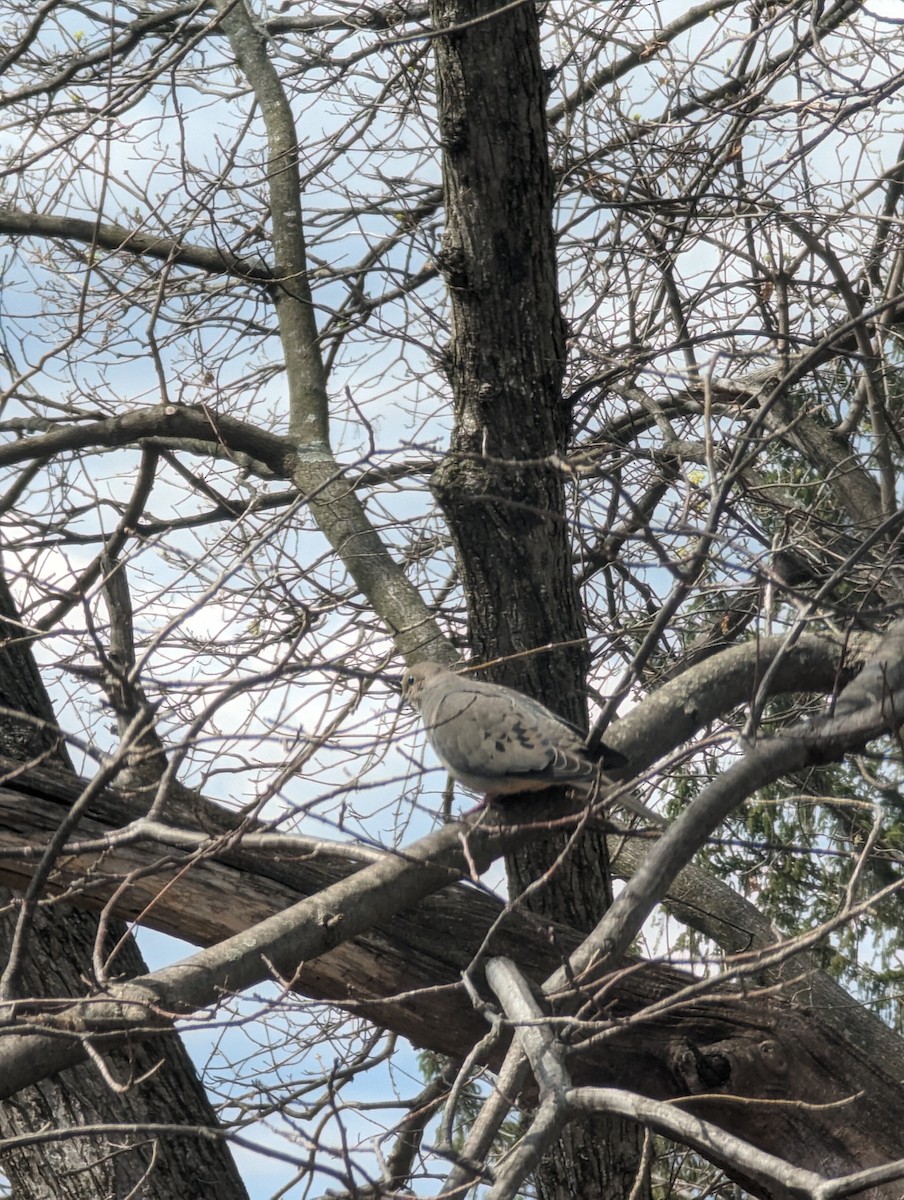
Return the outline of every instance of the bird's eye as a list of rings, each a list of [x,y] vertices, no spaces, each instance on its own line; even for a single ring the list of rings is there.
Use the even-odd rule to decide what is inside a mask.
[[[410,674],[406,680],[406,686],[409,688],[413,687],[415,682],[415,678],[413,674]]]

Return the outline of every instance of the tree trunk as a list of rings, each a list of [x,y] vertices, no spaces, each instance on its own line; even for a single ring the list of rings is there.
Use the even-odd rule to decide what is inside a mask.
[[[94,1064],[75,1067],[23,1090],[0,1106],[0,1137],[100,1124],[110,1126],[110,1132],[91,1136],[61,1137],[6,1152],[0,1157],[0,1168],[8,1176],[17,1197],[41,1200],[118,1198],[133,1194],[145,1200],[204,1197],[215,1193],[224,1200],[242,1200],[248,1196],[223,1138],[191,1135],[192,1127],[217,1128],[216,1116],[177,1034],[121,1045],[103,1053],[106,1069],[119,1086],[153,1072],[149,1078],[114,1091]],[[23,762],[43,755],[45,763],[69,775],[72,765],[55,731],[54,713],[5,582],[0,574],[0,706],[37,718],[45,724],[5,717],[0,725],[0,749],[9,757]],[[15,993],[21,997],[69,997],[85,995],[85,979],[92,976],[92,952],[98,932],[98,917],[60,904],[39,910],[28,934]],[[148,970],[123,921],[110,920],[104,943],[111,948],[123,940],[115,961],[119,975],[135,976]],[[8,962],[19,906],[12,902],[0,919],[0,965]],[[152,1123],[184,1125],[189,1136],[164,1138],[116,1127]]]
[[[431,11],[435,28],[462,27],[436,40],[436,60],[446,222],[440,265],[450,286],[452,335],[446,364],[453,391],[455,420],[450,453],[432,481],[455,541],[469,614],[470,646],[478,661],[549,645],[550,652],[508,662],[493,672],[494,678],[535,695],[572,720],[586,722],[586,705],[580,692],[588,666],[580,599],[572,568],[563,476],[554,459],[567,451],[572,420],[563,399],[564,325],[559,306],[552,218],[553,182],[548,158],[544,109],[547,87],[540,60],[537,17],[533,5],[522,5],[488,17],[496,6],[483,0],[433,0]],[[523,894],[532,911],[584,930],[592,928],[611,899],[605,840],[590,832],[573,843],[565,836],[551,837],[511,856],[507,864],[512,894]],[[568,1130],[558,1150],[541,1166],[539,1184],[543,1197],[624,1196],[626,1179],[634,1180],[643,1138],[639,1127],[606,1119]]]

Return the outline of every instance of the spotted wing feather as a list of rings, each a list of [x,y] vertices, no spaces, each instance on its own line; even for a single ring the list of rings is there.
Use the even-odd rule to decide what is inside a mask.
[[[576,786],[591,785],[597,776],[598,762],[607,765],[606,754],[622,763],[622,757],[604,746],[598,759],[590,756],[577,729],[531,698],[507,688],[458,676],[433,664],[419,664],[403,681],[403,691],[415,707],[419,707],[430,742],[442,762],[462,784],[480,793],[501,794],[540,789],[555,784]]]

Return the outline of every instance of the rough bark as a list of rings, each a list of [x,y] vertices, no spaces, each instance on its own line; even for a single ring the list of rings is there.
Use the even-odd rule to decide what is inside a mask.
[[[453,390],[455,421],[450,452],[432,479],[457,546],[468,611],[470,651],[478,662],[548,645],[549,651],[504,663],[491,672],[495,679],[536,695],[573,721],[586,722],[586,705],[580,691],[588,664],[579,594],[572,571],[563,478],[553,459],[567,449],[571,420],[561,390],[564,355],[563,324],[558,302],[551,212],[553,194],[543,111],[545,82],[539,58],[537,18],[530,5],[520,7],[437,40],[438,100],[442,136],[446,224],[441,261],[450,288],[452,333],[447,363]],[[580,928],[592,928],[611,895],[604,844],[591,834],[572,848],[565,836],[538,845],[509,860],[511,883],[519,894],[538,881],[567,849],[567,863],[556,866],[556,879],[529,894],[532,909]],[[457,26],[494,10],[485,0],[434,4],[436,27]]]
[[[586,707],[579,692],[589,668],[579,594],[572,571],[563,476],[556,463],[568,446],[572,418],[561,393],[566,341],[558,297],[552,216],[553,188],[544,111],[547,87],[540,59],[538,20],[533,4],[499,10],[488,0],[434,0],[430,7],[435,28],[454,30],[436,41],[438,112],[443,150],[443,179],[446,222],[440,264],[451,293],[451,336],[446,365],[454,396],[454,427],[449,455],[432,480],[455,543],[468,608],[470,649],[478,662],[546,645],[550,653],[502,664],[493,677],[541,698],[574,721],[586,721]],[[563,834],[528,847],[506,860],[511,889],[534,911],[585,930],[593,927],[612,896],[604,840],[589,832],[572,842]],[[541,1195],[549,1199],[583,1194],[621,1196],[639,1161],[643,1135],[607,1118],[570,1127],[539,1171]]]
[[[172,1200],[173,1196],[207,1197],[215,1190],[219,1197],[240,1199],[248,1196],[223,1140],[206,1138],[163,1138],[112,1128],[109,1134],[49,1141],[0,1154],[0,1168],[10,1179],[17,1197],[50,1200],[127,1196]],[[149,1077],[122,1090],[113,1090],[94,1065],[80,1065],[18,1092],[14,1099],[0,1104],[0,1136],[11,1137],[47,1128],[81,1127],[89,1124],[140,1125],[155,1122],[209,1128],[217,1126],[215,1114],[179,1038],[173,1033],[150,1042],[138,1040],[113,1047],[105,1054],[107,1071],[120,1086],[155,1071]],[[0,746],[6,755],[21,762],[41,756],[63,774],[70,770],[69,759],[55,732],[54,713],[4,579],[0,578],[0,706],[38,719],[37,723],[5,716],[0,727]],[[39,910],[27,939],[17,991],[20,997],[84,996],[98,930],[97,916],[62,904]],[[121,941],[115,971],[128,977],[148,970],[123,920],[110,921],[104,945],[112,947]],[[0,922],[0,965],[8,961],[19,905],[7,903]]]
[[[568,1063],[576,1083],[638,1088],[656,1099],[686,1098],[684,1106],[793,1164],[834,1175],[904,1156],[904,1130],[898,1117],[903,1104],[904,1048],[879,1021],[849,1006],[840,1019],[798,1006],[808,980],[794,979],[787,999],[777,995],[753,996],[734,991],[690,995],[670,1008],[640,1016],[642,1010],[676,995],[693,978],[662,964],[650,962],[610,978],[605,991],[605,1011],[593,1014],[607,1035],[596,1045],[574,1046]],[[479,954],[507,955],[536,982],[546,978],[579,943],[578,931],[522,911],[503,912],[501,901],[463,885],[445,889],[303,966],[295,987],[303,994],[339,1004],[438,1052],[461,1058],[487,1030],[460,981],[464,972],[479,982],[472,965]],[[56,887],[91,878],[94,885],[80,889],[83,903],[98,905],[113,892],[124,872],[145,869],[117,900],[117,915],[135,917],[196,943],[213,944],[355,872],[356,863],[327,854],[312,856],[306,846],[293,852],[293,839],[285,838],[284,849],[251,850],[240,844],[186,866],[188,853],[149,840],[67,862]],[[77,781],[31,771],[0,789],[0,822],[5,828],[19,815],[21,844],[40,845],[79,793]],[[80,836],[91,839],[140,815],[136,800],[111,791],[96,798],[80,827]],[[234,817],[198,799],[193,808],[175,806],[170,818],[181,827],[226,833]],[[11,859],[2,864],[1,881],[23,883],[31,866]],[[743,1096],[767,1099],[763,1106],[738,1102]],[[897,1196],[896,1184],[871,1195]],[[146,870],[154,861],[162,863],[158,874]]]
[[[446,220],[440,263],[451,291],[451,337],[445,361],[453,392],[455,424],[450,452],[433,479],[459,553],[459,564],[469,608],[471,649],[476,658],[487,659],[583,635],[579,597],[571,573],[562,476],[549,459],[566,448],[571,423],[560,393],[564,356],[563,324],[557,297],[551,216],[552,180],[546,153],[543,105],[545,83],[539,59],[536,18],[529,5],[437,39],[436,49]],[[551,696],[576,687],[586,668],[586,650],[578,645],[559,648],[540,659],[523,659],[505,667],[506,679],[514,686],[546,687]],[[495,7],[480,0],[433,4],[433,20],[438,29],[474,20]],[[572,711],[580,716],[581,703],[572,697]]]

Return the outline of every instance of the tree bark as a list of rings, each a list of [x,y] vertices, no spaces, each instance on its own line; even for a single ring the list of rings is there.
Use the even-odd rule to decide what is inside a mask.
[[[33,1200],[90,1200],[134,1194],[150,1200],[217,1196],[242,1200],[248,1196],[224,1140],[210,1137],[163,1138],[114,1128],[156,1122],[208,1129],[217,1127],[216,1115],[178,1036],[172,1033],[153,1040],[136,1040],[110,1048],[104,1055],[107,1071],[123,1090],[113,1090],[95,1065],[79,1065],[18,1092],[14,1099],[0,1104],[0,1137],[12,1137],[48,1128],[61,1130],[96,1124],[111,1125],[110,1133],[51,1140],[0,1154],[0,1167],[12,1184],[16,1196]],[[0,577],[0,706],[23,714],[21,721],[5,716],[0,724],[0,748],[9,758],[22,762],[42,757],[47,766],[69,775],[72,764],[56,731],[55,716],[4,578]],[[19,997],[77,997],[86,994],[85,979],[92,975],[92,953],[99,930],[96,915],[59,904],[37,910],[25,944],[16,992]],[[148,970],[123,920],[113,919],[106,930],[105,945],[110,949],[120,943],[113,972],[130,978]],[[7,964],[20,906],[8,896],[0,924],[0,964]]]
[[[656,1099],[681,1099],[683,1107],[791,1163],[831,1176],[904,1157],[904,1127],[898,1118],[904,1104],[904,1045],[880,1022],[841,993],[832,1008],[805,1009],[810,980],[805,971],[791,981],[790,999],[726,990],[690,995],[668,1007],[641,1015],[699,980],[663,964],[650,962],[606,977],[606,1013],[596,1015],[605,1036],[598,1044],[573,1047],[568,1066],[576,1083],[638,1090]],[[461,1059],[487,1029],[460,981],[465,974],[479,982],[473,965],[483,954],[509,957],[538,984],[556,970],[581,941],[577,931],[517,909],[506,911],[500,901],[470,886],[448,887],[305,963],[294,984],[299,993],[338,1004],[439,1053]],[[128,919],[137,917],[196,944],[211,945],[355,873],[359,864],[327,854],[315,855],[289,837],[260,851],[232,844],[217,854],[188,863],[173,846],[148,839],[69,861],[56,886],[79,882],[82,903],[100,906],[127,872],[136,872],[134,886],[119,892],[114,912]],[[40,845],[81,790],[77,782],[30,771],[0,789],[0,827],[19,819],[16,843]],[[140,816],[139,805],[126,795],[107,791],[92,802],[79,831],[93,839]],[[170,818],[179,829],[227,833],[236,817],[199,799],[192,810],[175,804]],[[25,882],[30,862],[4,862],[0,880]],[[561,1187],[582,1153],[578,1140],[571,1145],[576,1159],[562,1163]],[[891,1185],[864,1194],[893,1200],[901,1189]],[[298,963],[274,964],[289,978]],[[0,1086],[4,1077],[4,1041],[0,1038]],[[334,927],[342,928],[342,913],[334,913]],[[622,1184],[631,1174],[623,1161]],[[148,868],[168,860],[155,875]],[[262,962],[262,978],[272,965]]]
[[[538,19],[533,4],[519,5],[501,12],[486,0],[434,0],[430,9],[435,28],[451,30],[436,41],[438,112],[443,150],[443,178],[446,222],[440,264],[451,292],[451,338],[447,359],[455,416],[450,453],[431,481],[455,542],[468,609],[470,649],[478,662],[548,645],[550,652],[504,663],[492,677],[539,697],[573,721],[587,723],[586,705],[580,691],[589,665],[580,597],[572,569],[563,474],[556,463],[568,449],[572,417],[562,394],[566,337],[558,297],[552,213],[553,188],[544,111],[547,86],[540,59]],[[612,897],[604,838],[590,831],[575,839],[564,835],[547,838],[507,858],[510,889],[533,911],[580,929],[591,929]],[[567,1129],[557,1151],[540,1167],[540,1191],[546,1200],[584,1195],[622,1197],[636,1174],[643,1138],[641,1129],[616,1119],[596,1118]]]

